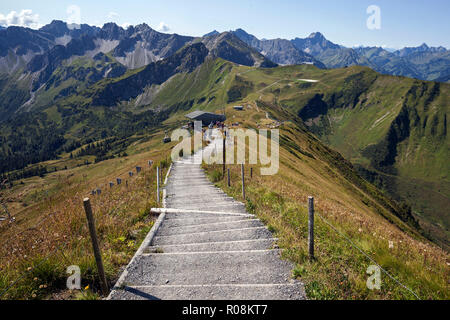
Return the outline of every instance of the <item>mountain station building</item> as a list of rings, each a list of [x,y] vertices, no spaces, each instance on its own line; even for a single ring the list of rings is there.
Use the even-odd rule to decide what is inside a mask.
[[[202,126],[207,126],[212,123],[219,122],[224,122],[226,119],[225,115],[201,111],[194,111],[194,112],[187,114],[186,117],[193,121],[202,121]]]

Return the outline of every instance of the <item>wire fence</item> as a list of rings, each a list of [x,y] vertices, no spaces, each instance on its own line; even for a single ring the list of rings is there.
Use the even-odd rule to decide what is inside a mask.
[[[315,212],[318,217],[335,232],[350,244],[354,248],[378,267],[391,279],[401,287],[409,292],[416,298],[420,300],[420,297],[414,291],[404,284],[384,268],[373,258],[361,248],[350,238],[319,213]],[[68,264],[71,264],[63,252],[68,247],[68,242],[54,246],[55,249],[43,257],[39,263],[27,269],[27,271],[21,274],[9,285],[0,293],[0,299],[10,290],[28,275],[33,272],[43,264],[52,256],[59,253]],[[41,229],[37,228],[41,225],[47,222],[51,217],[55,217],[58,212],[50,212],[34,225],[19,231],[15,232],[13,236],[8,238],[3,244],[3,246],[11,242],[17,237],[30,230],[36,230],[40,232],[43,238],[45,237]],[[121,177],[129,175],[129,171],[123,173],[116,176]],[[98,185],[97,188],[110,185],[109,182]]]
[[[47,254],[36,264],[32,264],[23,272],[14,280],[0,292],[0,300],[13,288],[29,275],[49,260],[53,256],[56,254],[60,254],[64,261],[70,265],[72,264],[64,253],[64,251],[74,239],[68,239],[70,240],[57,245],[53,244],[54,250],[52,250]],[[44,215],[38,222],[31,226],[16,230],[3,241],[2,246],[4,248],[15,241],[19,241],[18,238],[28,232],[33,231],[39,233],[41,237],[39,242],[44,243],[46,236],[40,227],[44,224],[48,223],[50,218],[55,218],[63,213],[63,211],[53,211]],[[110,181],[102,184],[97,184],[96,190],[97,189],[105,187],[105,190],[111,189]],[[129,170],[117,175],[117,178],[125,177],[132,178]],[[18,228],[17,224],[10,220],[9,226],[13,228]],[[31,238],[30,234],[26,240],[28,243],[39,241]],[[153,161],[148,161],[148,167],[150,171],[153,167]],[[144,171],[143,168],[138,166],[137,173],[138,174]],[[128,187],[128,179],[123,179],[126,181]],[[87,182],[85,188],[87,188]]]
[[[346,235],[326,219],[320,214],[317,212],[314,213],[321,218],[324,223],[325,223],[333,230],[339,235],[345,239],[348,242],[356,249],[378,267],[390,278],[403,288],[410,292],[412,294],[419,300],[421,300],[419,296],[411,289],[405,285],[396,278],[385,269],[375,260]]]
[[[361,254],[371,261],[375,265],[391,279],[402,288],[412,294],[416,299],[421,300],[418,294],[399,280],[393,275],[384,268],[373,258],[360,247],[346,235],[335,226],[329,221],[316,211],[313,211],[315,215],[319,216],[326,225],[327,225],[335,232],[350,244],[354,248],[358,250]]]

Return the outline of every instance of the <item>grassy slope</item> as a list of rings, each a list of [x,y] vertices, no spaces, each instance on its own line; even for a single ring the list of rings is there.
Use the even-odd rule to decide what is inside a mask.
[[[332,229],[320,218],[316,217],[316,261],[309,263],[307,252],[307,196],[314,195],[317,212],[335,226],[400,281],[412,289],[423,299],[448,299],[449,293],[446,287],[447,256],[443,251],[417,235],[411,228],[400,221],[387,209],[390,205],[395,206],[374,187],[356,176],[350,165],[337,154],[326,148],[299,125],[291,122],[285,122],[281,127],[280,172],[273,176],[260,176],[258,166],[253,166],[253,179],[249,178],[249,167],[246,168],[246,180],[247,208],[259,216],[279,238],[279,247],[286,249],[284,256],[298,264],[292,274],[305,282],[308,296],[312,299],[414,299],[415,297],[383,273],[381,290],[369,291],[366,286],[366,269],[372,262]],[[264,105],[250,102],[243,113],[227,108],[228,118],[242,123],[242,127],[265,128],[274,123],[266,119],[265,112],[270,110],[271,116],[279,120],[290,120],[282,110],[274,108],[265,109]],[[241,200],[240,168],[236,165],[230,167],[232,175],[232,185],[229,189],[221,179],[215,182],[228,193]],[[211,177],[217,177],[221,167],[205,166]],[[389,241],[393,242],[393,248],[389,249]]]
[[[16,110],[27,101],[30,99],[29,86],[30,88],[31,76],[22,76],[21,69],[13,74],[1,73],[0,74],[0,123],[5,119],[13,115]]]
[[[303,129],[301,123],[284,123],[283,128],[283,141],[280,173],[273,177],[256,177],[248,184],[249,209],[253,210],[277,232],[282,247],[287,248],[286,257],[299,264],[294,273],[307,283],[310,298],[413,298],[385,277],[381,292],[368,291],[365,286],[368,261],[318,220],[318,262],[310,264],[306,260],[306,225],[304,204],[307,196],[312,194],[316,197],[318,211],[373,256],[382,265],[419,293],[422,298],[448,298],[445,280],[447,255],[420,237],[416,232],[393,215],[391,206],[395,206],[372,186],[361,180],[338,154],[328,149]],[[293,116],[278,107],[281,91],[289,93],[291,100],[283,98],[283,105],[291,104],[293,108],[313,94],[330,88],[329,82],[350,71],[343,69],[328,73],[312,67],[300,66],[264,70],[237,66],[219,59],[209,62],[192,74],[176,76],[159,88],[159,93],[148,108],[168,108],[175,114],[165,124],[173,127],[187,111],[195,109],[220,110],[224,103],[228,105],[227,116],[233,122],[238,121],[249,127],[266,126],[272,123],[266,116],[292,121]],[[35,243],[43,248],[39,250],[31,250],[29,240],[23,248],[19,238],[16,246],[5,247],[2,257],[11,257],[14,249],[21,250],[9,263],[2,259],[2,288],[19,273],[40,260],[38,254],[42,249],[44,253],[53,252],[60,233],[55,230],[68,230],[64,234],[75,234],[69,238],[70,247],[64,253],[71,264],[81,264],[84,278],[93,285],[93,259],[88,255],[90,248],[79,200],[100,184],[104,185],[115,178],[119,170],[123,175],[137,164],[151,158],[157,159],[168,151],[168,146],[161,146],[162,132],[151,141],[133,144],[127,151],[130,160],[114,159],[85,167],[71,168],[74,161],[65,156],[58,165],[67,164],[70,170],[47,175],[44,179],[30,178],[13,190],[11,204],[18,217],[20,227],[28,227],[50,212],[59,212],[60,223],[45,231],[47,240]],[[107,252],[108,277],[113,280],[119,267],[127,262],[150,224],[144,222],[148,212],[144,209],[154,205],[153,173],[149,172],[145,179],[137,178],[134,193],[125,193],[115,189],[103,193],[104,201],[94,204],[101,230],[102,246]],[[33,291],[39,299],[63,286],[64,263],[61,257],[56,257],[37,275],[38,283],[28,276],[11,297],[32,298]],[[245,91],[242,100],[230,102],[227,92],[236,84],[236,76],[253,83],[252,90]],[[253,108],[241,115],[231,109],[232,104],[248,104]],[[328,79],[315,84],[304,82],[299,78]],[[226,191],[238,195],[239,185],[233,183],[233,188]],[[48,186],[50,199],[43,198],[43,186]],[[238,168],[232,167],[233,181],[237,181]],[[25,198],[28,206],[24,209],[17,199]],[[144,230],[137,236],[130,236],[133,230]],[[394,249],[388,249],[388,241],[394,241]],[[47,288],[39,288],[45,281],[49,284]],[[268,109],[264,102],[274,104]],[[2,237],[7,234],[7,230],[2,232]],[[51,280],[42,280],[49,275]],[[73,97],[73,104],[79,98]]]
[[[398,77],[380,75],[365,67],[355,67],[331,70],[322,70],[309,66],[289,66],[272,69],[258,69],[246,67],[231,68],[232,64],[219,59],[214,63],[210,62],[193,74],[177,76],[160,88],[150,107],[172,108],[179,116],[173,119],[181,120],[187,111],[197,109],[208,110],[221,109],[228,101],[227,92],[237,83],[236,77],[251,84],[250,89],[243,90],[245,99],[251,101],[259,100],[285,107],[292,112],[299,113],[315,95],[323,95],[323,100],[327,100],[334,94],[337,107],[328,109],[326,113],[308,121],[309,129],[316,133],[320,138],[354,163],[370,169],[382,177],[386,192],[397,199],[404,199],[413,206],[413,210],[425,230],[442,246],[447,247],[449,236],[449,220],[442,208],[450,206],[450,188],[448,154],[449,147],[448,137],[437,137],[430,134],[432,130],[442,132],[444,118],[448,112],[445,102],[448,98],[449,91],[447,85],[441,85],[440,94],[423,110],[430,93],[433,89],[433,83]],[[363,149],[384,141],[391,126],[405,105],[411,110],[416,111],[421,117],[430,119],[426,124],[412,125],[409,137],[397,146],[398,156],[392,173],[373,169],[371,159],[363,155]],[[417,87],[416,98],[411,98],[411,88]],[[298,79],[316,79],[318,83],[309,83]],[[438,122],[432,128],[437,116]]]
[[[354,163],[376,172],[384,179],[387,191],[397,198],[406,199],[413,207],[414,212],[419,215],[422,226],[433,234],[442,246],[448,246],[449,232],[449,218],[442,209],[450,206],[450,180],[449,153],[450,139],[446,132],[445,123],[450,110],[445,102],[449,100],[450,88],[447,84],[441,84],[437,95],[431,100],[436,84],[407,78],[380,75],[363,66],[332,70],[322,70],[307,66],[289,66],[269,70],[260,69],[241,74],[243,78],[253,83],[255,91],[248,95],[248,99],[259,99],[285,107],[296,113],[300,113],[316,95],[320,95],[327,105],[326,110],[323,114],[315,114],[306,122],[310,129],[325,142],[337,150]],[[371,165],[372,159],[362,152],[369,146],[384,143],[390,128],[404,106],[409,111],[410,131],[408,137],[397,145],[397,157],[391,172],[377,170]],[[299,81],[299,79],[317,79],[319,83],[310,83]],[[330,103],[334,97],[334,105]],[[313,104],[313,109],[319,107]]]
[[[207,59],[205,63],[193,73],[187,74],[179,74],[172,78],[160,91],[151,105],[155,106],[157,105],[165,107],[173,107],[188,101],[189,105],[180,105],[181,109],[199,108],[211,110],[220,106],[226,103],[226,89],[229,85],[231,79],[229,75],[232,69],[232,64],[221,59]]]
[[[306,261],[306,231],[307,227],[305,205],[307,196],[315,195],[319,212],[323,215],[379,262],[385,268],[418,293],[421,298],[448,298],[445,280],[447,254],[417,234],[414,230],[392,214],[397,205],[388,199],[375,188],[357,176],[351,166],[336,153],[328,149],[303,129],[301,124],[285,122],[283,129],[285,139],[282,145],[282,166],[279,174],[272,177],[256,177],[248,185],[249,208],[263,218],[281,239],[280,245],[287,249],[287,257],[298,263],[295,273],[307,282],[308,293],[311,298],[377,298],[386,299],[415,297],[383,274],[382,292],[370,291],[365,286],[367,267],[372,263],[322,222],[318,222],[319,244],[319,262],[311,264]],[[161,101],[154,100],[153,107],[162,104],[167,107],[190,100],[194,102],[179,111],[173,119],[182,119],[182,114],[195,109],[221,112],[223,104],[227,105],[227,116],[230,122],[239,122],[245,127],[264,127],[275,123],[266,117],[291,121],[296,117],[276,105],[299,107],[313,95],[330,89],[343,78],[366,69],[357,67],[329,72],[306,66],[293,66],[274,69],[257,69],[246,67],[227,68],[228,75],[216,71],[223,70],[223,61],[219,60],[210,66],[206,77],[199,77],[199,73],[175,78],[160,90]],[[242,99],[228,103],[227,93],[236,83],[236,76],[252,83],[253,87]],[[232,195],[239,198],[240,185],[235,182],[230,190],[220,181],[220,186]],[[222,97],[219,104],[200,102],[212,96]],[[236,104],[247,105],[245,113],[235,112],[231,107]],[[239,181],[239,168],[231,166],[233,181]],[[314,84],[299,80],[308,78],[321,80]],[[218,176],[214,167],[209,167],[212,178]],[[378,138],[383,136],[383,130],[377,129]],[[389,241],[393,242],[394,248],[389,250]],[[402,89],[394,86],[391,93]],[[376,113],[373,118],[378,119]]]
[[[43,87],[36,92],[36,99],[34,103],[34,109],[38,109],[47,107],[53,104],[55,100],[69,96],[75,92],[81,92],[97,81],[99,81],[109,68],[119,68],[120,64],[113,58],[108,56],[108,60],[96,60],[86,57],[80,57],[64,61],[62,66],[56,69],[48,81],[49,85]],[[70,90],[72,91],[64,94],[64,90]],[[120,68],[125,72],[125,66]]]
[[[42,163],[48,167],[69,168],[49,174],[42,178],[36,177],[23,180],[23,184],[16,184],[13,188],[6,191],[7,204],[16,221],[12,224],[3,221],[0,226],[0,239],[3,244],[0,256],[0,292],[7,288],[12,281],[19,280],[1,299],[64,299],[73,298],[86,299],[98,297],[96,293],[99,287],[97,274],[82,204],[83,197],[91,197],[102,252],[108,280],[112,285],[117,278],[120,268],[126,265],[153,224],[149,209],[156,206],[155,167],[168,155],[171,146],[162,144],[163,134],[139,137],[127,150],[128,156],[85,166],[76,166],[86,160],[93,161],[93,157],[85,157],[78,159],[70,159],[68,154],[63,155],[61,159]],[[77,265],[81,267],[82,287],[90,285],[90,290],[84,290],[80,293],[64,290],[67,277],[66,268],[71,265]],[[144,167],[142,174],[130,178],[127,173],[137,165]],[[109,189],[108,181],[114,181],[118,177],[123,178],[123,184]],[[90,191],[98,187],[102,188],[102,196],[91,196]],[[147,162],[150,158],[156,163],[149,169]],[[23,278],[18,277],[25,274]]]
[[[384,267],[417,292],[421,298],[448,298],[445,281],[447,255],[440,249],[429,243],[394,215],[396,204],[386,198],[375,188],[357,176],[351,166],[336,153],[325,147],[297,123],[293,124],[286,122],[283,128],[285,139],[282,145],[282,166],[279,174],[273,177],[258,177],[251,181],[248,186],[249,206],[269,224],[281,239],[280,244],[287,249],[287,257],[299,264],[295,272],[308,283],[308,293],[311,298],[384,298],[415,298],[383,274],[383,288],[381,292],[369,291],[365,285],[367,268],[371,263],[322,222],[318,221],[319,235],[319,263],[309,264],[306,260],[306,226],[305,205],[307,196],[314,195],[318,201],[317,206],[321,213],[380,263]],[[330,89],[343,78],[366,69],[357,67],[329,72],[306,66],[293,66],[274,69],[257,69],[246,67],[229,67],[230,63],[218,60],[209,66],[205,76],[199,76],[204,71],[174,79],[159,90],[160,100],[154,100],[153,107],[164,105],[168,107],[190,101],[194,101],[177,112],[173,119],[182,119],[182,115],[194,109],[200,109],[220,112],[225,103],[229,122],[239,122],[245,127],[264,127],[275,123],[266,117],[291,121],[295,116],[276,106],[291,103],[292,108],[298,107],[311,96]],[[242,99],[228,103],[227,93],[237,82],[242,83],[241,79],[251,82],[253,86]],[[220,186],[234,196],[239,197],[240,185],[236,183],[230,190],[220,181]],[[244,114],[234,111],[231,107],[236,104],[248,105]],[[233,181],[238,181],[239,168],[232,167]],[[218,104],[207,102],[211,96],[221,97]],[[320,79],[319,83],[311,84],[299,79]],[[209,167],[211,174],[216,177],[215,168]],[[389,241],[393,241],[394,249],[389,249]],[[376,129],[380,138],[383,134],[383,130]],[[229,73],[222,74],[219,70],[225,70]],[[394,87],[391,91],[402,90]]]

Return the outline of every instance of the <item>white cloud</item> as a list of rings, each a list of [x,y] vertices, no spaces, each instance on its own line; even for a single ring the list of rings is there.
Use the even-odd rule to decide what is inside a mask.
[[[67,22],[69,29],[79,29],[81,25],[81,9],[79,6],[75,5],[71,5],[67,7],[66,11],[68,15]]]
[[[0,14],[0,25],[5,26],[18,26],[27,27],[35,29],[41,27],[41,25],[39,22],[39,14],[33,14],[32,10],[26,9],[18,13],[16,11],[12,11],[6,15]]]
[[[131,24],[127,22],[124,23],[120,26],[124,29],[128,29],[128,27],[129,27],[133,24]]]
[[[111,19],[115,19],[119,17],[119,14],[116,12],[111,11],[111,12],[108,13],[108,18]]]
[[[167,32],[171,30],[170,29],[168,25],[163,22],[160,22],[159,26],[157,27],[157,31],[163,32]]]

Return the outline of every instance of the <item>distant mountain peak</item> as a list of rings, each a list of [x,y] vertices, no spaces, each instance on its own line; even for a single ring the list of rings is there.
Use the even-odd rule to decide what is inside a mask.
[[[56,20],[52,20],[50,24],[48,24],[45,26],[43,28],[47,26],[67,26],[67,23],[61,20],[54,19]]]
[[[308,37],[310,39],[326,39],[323,35],[322,33],[318,32],[313,32],[315,33],[311,33]]]
[[[66,22],[59,20],[53,20],[51,23],[44,26],[39,29],[41,31],[45,32],[50,33],[56,36],[61,36],[69,32],[69,28]]]
[[[217,35],[221,33],[216,30],[214,30],[204,35],[203,36],[203,37],[207,37]]]
[[[104,24],[102,28],[104,30],[119,29],[123,29],[115,23],[113,22],[108,22]]]
[[[405,47],[393,53],[400,57],[405,57],[409,56],[413,54],[424,53],[428,53],[432,54],[435,53],[444,52],[448,50],[442,46],[438,47],[429,47],[425,42],[421,45],[416,47]]]
[[[137,30],[142,31],[149,30],[153,30],[149,25],[145,23],[143,23],[136,25],[134,28]]]
[[[210,52],[212,56],[221,58],[241,65],[263,67],[274,67],[278,65],[271,61],[262,54],[258,52],[258,50],[250,45],[239,37],[232,31],[228,32],[224,32],[208,37],[204,37],[202,41]]]
[[[283,65],[309,63],[313,63],[319,67],[325,67],[324,65],[308,54],[297,48],[295,46],[291,41],[284,39],[279,39],[281,38],[266,40],[268,39],[259,39],[253,35],[249,34],[244,30],[240,28],[230,32],[251,47],[255,48],[258,52],[266,57],[275,63]]]
[[[290,41],[299,49],[315,57],[322,53],[326,50],[331,49],[336,50],[340,48],[340,46],[328,40],[324,37],[322,33],[318,32],[315,32],[310,34],[307,38],[296,38]]]
[[[248,31],[247,33],[244,29],[241,28],[239,28],[235,30],[235,32],[244,33],[248,35]]]
[[[254,47],[260,40],[258,40],[258,38],[251,34],[240,28],[239,28],[234,31],[230,31],[230,32],[249,45]]]
[[[111,40],[120,38],[121,34],[125,33],[124,29],[113,22],[107,22],[109,23],[105,23],[101,29],[101,37],[105,39]]]
[[[224,32],[215,34],[216,38],[221,39],[229,39],[233,37],[234,36],[231,32],[227,31]]]

